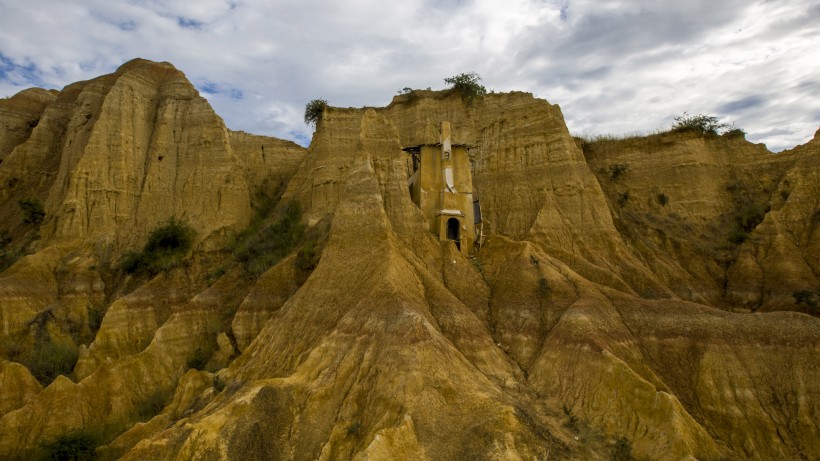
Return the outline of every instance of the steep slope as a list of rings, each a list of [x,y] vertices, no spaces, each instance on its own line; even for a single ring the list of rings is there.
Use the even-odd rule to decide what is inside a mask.
[[[62,215],[62,195],[86,204],[98,189],[74,186],[88,169],[60,166],[67,179],[40,184],[49,200],[39,250],[0,274],[0,304],[5,338],[27,338],[21,350],[35,349],[45,333],[54,342],[87,342],[74,369],[43,389],[20,364],[0,361],[0,383],[13,385],[20,401],[0,400],[0,455],[25,459],[78,430],[94,435],[102,459],[611,459],[616,453],[651,459],[820,459],[820,382],[816,361],[820,347],[820,320],[807,314],[769,310],[809,310],[817,280],[804,267],[816,265],[817,140],[778,157],[744,141],[678,135],[581,147],[569,135],[558,107],[524,93],[492,94],[467,103],[455,92],[413,92],[380,109],[325,109],[307,154],[291,143],[227,131],[203,101],[179,99],[194,90],[168,65],[138,61],[94,82],[102,88],[92,133],[114,158],[142,138],[142,128],[117,137],[101,127],[142,124],[127,113],[159,113],[145,163],[117,164],[127,178],[165,178],[155,159],[163,152],[193,179],[217,181],[231,201],[244,200],[245,218],[194,207],[206,223],[191,219],[201,242],[187,265],[149,278],[117,277],[90,244],[98,233]],[[483,245],[468,258],[432,235],[407,190],[408,170],[404,147],[437,141],[440,121],[452,123],[454,142],[470,145],[474,184],[485,216]],[[251,207],[261,210],[250,229],[267,229],[289,210],[300,209],[304,234],[277,263],[258,276],[218,242],[251,220]],[[174,187],[134,188],[128,219],[90,213],[109,228],[113,248],[139,248],[150,231],[132,230],[143,205],[165,196],[164,212],[185,209],[196,186],[173,180]],[[18,165],[46,157],[32,142],[53,104],[27,140],[17,141]],[[153,82],[134,94],[170,94],[168,102],[140,98],[137,109],[121,102],[123,93]],[[691,236],[727,240],[733,230],[748,233],[738,243],[718,248]],[[108,162],[96,147],[87,153],[63,152],[62,157]],[[760,219],[737,212],[739,203],[761,208]],[[105,313],[98,332],[85,320],[96,311]],[[211,148],[209,156],[175,154],[179,150]],[[615,178],[609,165],[630,164]],[[677,214],[649,227],[658,213]],[[764,273],[763,291],[749,275]],[[103,175],[94,180],[109,186],[120,184]],[[189,115],[166,118],[172,106]],[[16,205],[17,196],[7,195],[2,206]],[[789,290],[806,292],[796,304]],[[168,129],[188,135],[167,138]]]

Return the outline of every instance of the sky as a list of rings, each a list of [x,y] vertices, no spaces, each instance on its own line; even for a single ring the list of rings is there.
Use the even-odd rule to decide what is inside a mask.
[[[305,103],[320,97],[339,107],[386,106],[403,87],[445,89],[444,77],[475,71],[489,91],[526,91],[560,106],[571,133],[583,136],[647,133],[669,128],[677,115],[709,114],[745,130],[750,141],[764,143],[775,152],[809,141],[820,125],[820,4],[815,0],[408,0],[394,2],[379,0],[0,0],[0,98],[33,86],[57,89],[110,72],[135,57],[170,62],[183,71],[231,129],[308,143],[313,129],[303,122]]]

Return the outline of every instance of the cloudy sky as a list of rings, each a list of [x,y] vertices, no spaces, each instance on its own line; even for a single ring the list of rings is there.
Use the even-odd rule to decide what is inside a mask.
[[[305,102],[321,96],[335,106],[386,105],[402,87],[445,89],[443,78],[463,72],[478,72],[489,91],[521,90],[560,105],[571,131],[576,135],[619,134],[667,129],[678,114],[712,114],[747,130],[747,138],[777,151],[809,141],[820,123],[820,4],[815,0],[408,0],[393,2],[381,0],[0,0],[0,98],[32,86],[56,88],[114,71],[121,64],[135,57],[171,62],[187,76],[232,129],[276,136],[307,144],[312,130],[302,122]]]

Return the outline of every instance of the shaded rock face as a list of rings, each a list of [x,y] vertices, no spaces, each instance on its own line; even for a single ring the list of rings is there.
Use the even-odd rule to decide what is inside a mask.
[[[776,156],[742,140],[675,134],[581,146],[569,135],[558,107],[524,93],[492,94],[467,104],[454,92],[414,92],[381,109],[326,109],[308,151],[285,141],[228,131],[178,71],[166,64],[134,61],[109,76],[67,87],[62,92],[21,94],[0,104],[0,120],[8,127],[0,146],[13,145],[0,167],[0,179],[18,177],[44,202],[46,215],[32,244],[32,223],[7,227],[11,244],[36,250],[0,274],[0,315],[6,347],[0,373],[5,398],[0,400],[0,455],[28,459],[60,436],[79,430],[92,434],[102,459],[608,459],[627,453],[648,459],[814,459],[820,457],[820,394],[817,247],[817,141]],[[453,143],[469,144],[475,190],[483,205],[485,242],[469,259],[431,234],[407,190],[408,168],[403,148],[433,139],[442,120],[453,124]],[[161,218],[148,212],[185,217],[198,234],[198,247],[185,266],[150,277],[124,277],[108,266],[103,255],[141,246]],[[270,217],[256,216],[250,230],[264,229],[288,208],[298,207],[305,233],[269,270],[256,277],[221,246],[251,220],[252,209],[268,210]],[[45,343],[74,346],[79,356],[70,370],[43,388],[25,367]],[[12,216],[21,194],[5,187],[0,210]],[[54,177],[31,178],[22,172],[49,167]],[[242,233],[231,248],[243,248]]]

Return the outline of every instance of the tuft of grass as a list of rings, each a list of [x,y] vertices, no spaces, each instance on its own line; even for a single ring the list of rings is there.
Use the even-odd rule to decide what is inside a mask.
[[[567,418],[567,420],[564,424],[564,426],[574,431],[578,430],[578,426],[579,420],[565,404],[561,406],[564,414]]]
[[[618,196],[617,203],[619,207],[623,208],[628,202],[630,198],[630,192],[628,191],[624,191]]]
[[[612,181],[616,181],[628,171],[629,167],[629,163],[618,163],[609,165],[610,178]]]
[[[633,460],[631,449],[631,442],[625,437],[620,437],[616,442],[613,448],[612,453],[612,461],[629,461]]]
[[[538,280],[536,292],[539,298],[546,298],[549,294],[550,290],[549,285],[547,280],[542,275]]]

